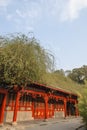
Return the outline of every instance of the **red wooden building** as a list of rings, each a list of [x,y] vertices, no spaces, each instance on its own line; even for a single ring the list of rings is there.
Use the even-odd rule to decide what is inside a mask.
[[[5,122],[11,122],[13,123],[21,121],[27,121],[33,119],[40,119],[57,118],[63,118],[67,116],[78,116],[78,110],[77,106],[78,102],[78,97],[76,94],[70,93],[56,88],[51,87],[36,83],[31,83],[25,87],[15,86],[10,87],[8,86],[1,86],[0,89],[0,124],[2,124]]]

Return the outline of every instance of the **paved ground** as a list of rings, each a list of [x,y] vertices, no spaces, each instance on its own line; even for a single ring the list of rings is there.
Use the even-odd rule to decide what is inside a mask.
[[[58,120],[60,119],[49,120],[45,122],[43,121],[37,121],[23,122],[20,123],[16,126],[5,125],[4,127],[0,128],[0,130],[76,130],[76,128],[77,128],[82,125],[83,125],[82,120],[81,118],[70,118],[72,119],[68,118],[70,119],[64,119]],[[80,128],[82,129],[78,129],[81,130],[86,130],[84,128]]]

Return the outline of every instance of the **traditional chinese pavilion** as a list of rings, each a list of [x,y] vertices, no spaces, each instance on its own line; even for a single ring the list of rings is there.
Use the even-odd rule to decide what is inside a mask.
[[[19,86],[15,86],[17,85],[10,87],[12,86],[1,86],[0,89],[0,124],[2,124],[5,122],[11,122],[13,123],[21,121],[27,121],[33,119],[40,119],[57,118],[63,118],[69,116],[78,116],[78,110],[77,106],[78,102],[78,97],[76,94],[67,92],[60,89],[55,88],[47,86],[42,84],[35,83],[31,83],[28,85],[25,86],[27,87]]]

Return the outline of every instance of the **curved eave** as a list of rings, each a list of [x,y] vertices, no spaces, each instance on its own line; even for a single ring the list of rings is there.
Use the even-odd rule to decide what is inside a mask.
[[[68,92],[59,88],[55,88],[51,86],[49,86],[35,82],[33,82],[33,84],[47,88],[55,90],[63,93],[66,94],[78,97],[78,95],[74,93]]]

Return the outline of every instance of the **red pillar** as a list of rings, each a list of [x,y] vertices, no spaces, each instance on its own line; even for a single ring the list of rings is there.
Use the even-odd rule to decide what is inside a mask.
[[[14,110],[13,120],[13,124],[16,123],[17,118],[17,114],[19,102],[19,97],[20,99],[19,91],[16,96],[16,98]]]
[[[32,103],[32,117],[34,117],[34,100]]]
[[[79,115],[78,108],[77,104],[79,103],[76,101],[75,102],[75,113],[76,117]]]
[[[45,121],[48,117],[48,97],[47,96],[43,99],[45,99]]]
[[[3,124],[4,117],[4,113],[6,105],[7,94],[4,94],[3,100],[2,103],[1,110],[0,121],[0,125]]]
[[[68,100],[64,99],[64,115],[65,119],[67,115],[67,101]]]
[[[54,118],[54,105],[52,103],[52,115]]]
[[[70,106],[71,104],[71,100],[69,100],[69,111],[68,109],[69,113],[68,116],[71,116],[71,110]]]

